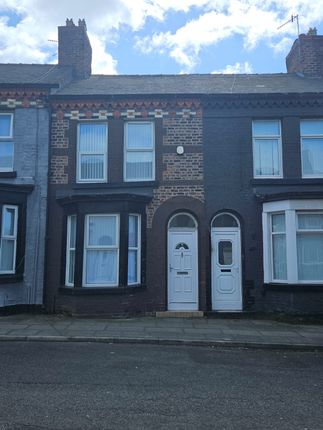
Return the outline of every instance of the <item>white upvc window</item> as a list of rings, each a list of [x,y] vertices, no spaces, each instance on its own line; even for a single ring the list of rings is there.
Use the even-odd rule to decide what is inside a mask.
[[[119,274],[119,214],[94,214],[85,216],[85,222],[84,253],[83,274],[83,287],[109,287],[118,286]]]
[[[67,232],[66,255],[66,261],[65,284],[67,286],[73,286],[74,284],[75,261],[76,239],[76,227],[77,219],[76,215],[72,215],[67,217]]]
[[[323,282],[323,200],[287,200],[283,201],[263,203],[263,233],[264,279],[265,283],[276,282],[292,284],[314,284]]]
[[[93,122],[82,122],[78,124],[77,139],[77,182],[107,182],[107,167],[108,145],[108,127],[107,123]]]
[[[141,248],[140,250],[141,242],[141,219],[140,215],[136,214],[130,214],[128,222],[128,285],[132,285],[139,284],[141,280],[140,281],[141,264],[140,266],[141,258]]]
[[[0,113],[0,172],[6,172],[13,171],[14,144],[13,139],[13,113]]]
[[[254,178],[283,178],[282,157],[281,124],[279,120],[254,120],[252,123],[253,151],[253,162]]]
[[[318,119],[316,120],[302,120],[300,123],[301,145],[302,165],[302,176],[305,178],[314,178],[323,177],[323,119]]]
[[[16,269],[16,256],[17,242],[18,208],[17,206],[9,205],[2,205],[1,232],[0,259],[0,274],[14,274]]]
[[[149,181],[155,179],[155,147],[154,126],[154,122],[126,122],[125,125],[124,162],[124,181]]]

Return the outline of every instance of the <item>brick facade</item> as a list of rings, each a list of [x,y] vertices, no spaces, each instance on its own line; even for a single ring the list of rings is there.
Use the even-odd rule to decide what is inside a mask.
[[[297,73],[310,74],[316,76],[323,76],[323,36],[314,34],[301,34],[298,39],[296,39],[286,59],[286,65],[288,73]]]
[[[147,227],[151,229],[153,217],[157,209],[164,203],[168,200],[175,197],[191,197],[196,199],[204,203],[204,193],[203,184],[200,185],[180,185],[166,186],[162,186],[154,190],[154,197],[150,204],[148,205],[147,210]]]
[[[68,156],[66,155],[52,155],[50,162],[50,183],[53,184],[58,184],[62,185],[68,183],[68,175],[67,171],[68,163]]]

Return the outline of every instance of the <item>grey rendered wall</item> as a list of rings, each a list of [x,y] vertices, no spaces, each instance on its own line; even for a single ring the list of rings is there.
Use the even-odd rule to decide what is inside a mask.
[[[43,296],[44,263],[47,195],[48,152],[49,132],[49,114],[46,108],[17,108],[14,113],[14,169],[17,173],[17,179],[0,180],[2,183],[6,182],[25,185],[33,184],[34,188],[27,198],[25,262],[24,281],[17,283],[0,284],[0,306],[5,306],[21,304],[42,304]]]

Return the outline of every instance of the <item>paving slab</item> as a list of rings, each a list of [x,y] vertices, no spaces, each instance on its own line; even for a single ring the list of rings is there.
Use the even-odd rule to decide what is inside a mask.
[[[90,318],[80,318],[57,315],[40,315],[20,314],[22,315],[0,316],[0,341],[11,340],[71,341],[102,342],[163,343],[161,344],[215,346],[262,347],[305,349],[323,349],[323,325],[288,324],[269,320],[213,318],[162,318],[146,317],[126,319]]]

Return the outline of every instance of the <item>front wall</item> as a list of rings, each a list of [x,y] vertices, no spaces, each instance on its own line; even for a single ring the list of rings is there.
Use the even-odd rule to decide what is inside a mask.
[[[129,314],[165,310],[167,305],[167,268],[165,260],[166,251],[167,221],[174,211],[192,211],[195,206],[202,233],[204,226],[204,209],[202,134],[202,112],[199,100],[165,101],[155,100],[100,101],[82,102],[55,102],[52,123],[52,134],[50,172],[49,221],[49,240],[48,245],[46,306],[49,311],[64,311],[80,314]],[[59,287],[63,286],[62,274],[65,263],[65,220],[62,207],[56,202],[56,194],[64,191],[73,194],[81,187],[75,184],[75,162],[76,126],[79,119],[96,119],[107,120],[109,127],[108,184],[98,186],[94,184],[84,188],[95,189],[95,193],[106,192],[111,186],[121,192],[131,192],[131,184],[123,182],[123,129],[125,120],[151,120],[155,122],[156,181],[147,185],[142,182],[135,187],[135,193],[147,193],[150,188],[152,198],[146,207],[146,247],[146,284],[143,289],[123,293],[119,288],[119,294],[108,294],[66,295]],[[155,222],[157,212],[162,206],[164,217],[160,222]],[[178,145],[184,146],[184,155],[177,155],[176,149]],[[201,292],[200,307],[205,308],[205,293]],[[204,270],[202,276],[201,290],[205,289]]]
[[[5,283],[0,280],[0,306],[22,305],[39,305],[43,303],[44,258],[45,250],[45,235],[46,221],[48,157],[49,125],[48,111],[45,107],[45,94],[38,92],[27,92],[23,93],[15,92],[11,96],[8,92],[0,92],[1,112],[12,112],[14,116],[13,140],[14,144],[14,169],[17,178],[8,178],[2,179],[0,174],[0,192],[8,183],[17,186],[11,193],[12,204],[15,204],[15,195],[17,195],[17,201],[22,199],[19,186],[23,188],[30,185],[35,188],[26,197],[26,218],[24,224],[26,224],[24,251],[24,272],[22,281]],[[7,203],[5,200],[0,203]]]

